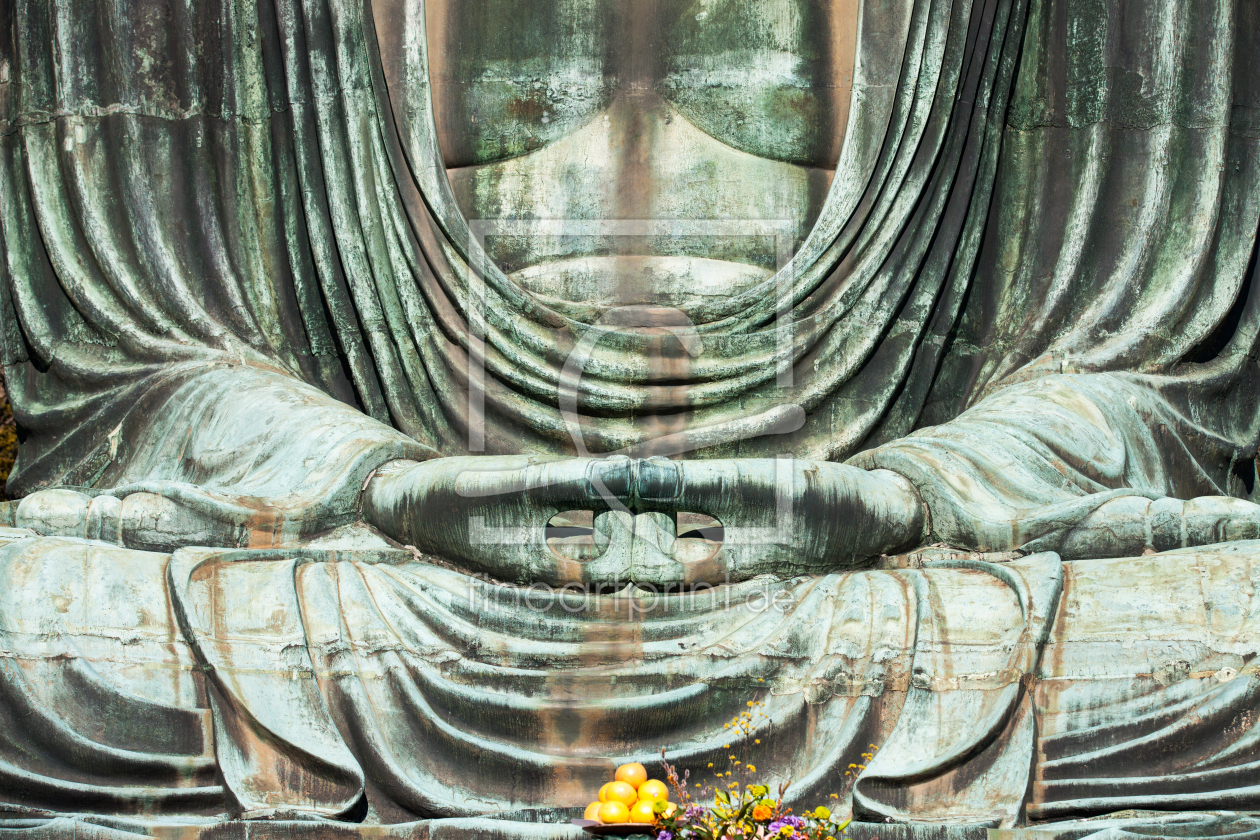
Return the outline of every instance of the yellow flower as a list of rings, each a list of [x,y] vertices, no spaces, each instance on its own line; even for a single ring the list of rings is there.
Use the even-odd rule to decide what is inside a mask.
[[[715,765],[712,763],[708,763],[708,767],[711,768]]]
[[[752,814],[753,819],[757,821],[765,821],[770,819],[773,814],[772,809],[764,805],[758,805],[753,809]]]
[[[818,806],[815,810],[814,815],[816,819],[828,819],[831,815],[830,810],[822,806]]]
[[[756,744],[761,744],[760,739],[755,739],[754,742]]]
[[[755,705],[753,701],[748,701],[747,704],[748,707],[754,707],[754,705]]]
[[[749,764],[746,766],[748,771],[751,772],[755,773],[756,769],[755,765]]]

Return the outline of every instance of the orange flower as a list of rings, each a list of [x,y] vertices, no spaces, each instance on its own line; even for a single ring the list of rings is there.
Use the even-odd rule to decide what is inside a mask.
[[[768,820],[772,817],[773,813],[771,808],[765,805],[756,805],[751,813],[754,820],[761,822]]]

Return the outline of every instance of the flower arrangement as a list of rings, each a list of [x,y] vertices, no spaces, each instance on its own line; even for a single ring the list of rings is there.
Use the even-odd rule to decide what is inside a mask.
[[[662,766],[679,805],[656,814],[657,840],[742,840],[747,837],[762,840],[834,840],[846,831],[851,819],[832,812],[828,807],[822,806],[797,814],[783,802],[791,780],[780,781],[773,795],[768,785],[755,783],[756,766],[748,762],[748,750],[761,742],[754,736],[758,724],[766,719],[761,703],[749,702],[747,710],[725,725],[732,731],[732,743],[739,742],[739,755],[730,752],[725,769],[715,769],[713,762],[708,765],[714,772],[713,779],[692,786],[689,770],[681,774],[662,757]],[[829,794],[836,801],[853,783],[865,765],[854,763],[846,770],[844,791]],[[873,743],[862,757],[867,762],[873,757],[877,748]]]

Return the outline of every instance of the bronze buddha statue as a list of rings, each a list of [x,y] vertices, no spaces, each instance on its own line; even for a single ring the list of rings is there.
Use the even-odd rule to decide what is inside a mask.
[[[1255,503],[1260,147],[1260,7],[1254,3],[989,0],[264,0],[256,4],[14,0],[0,39],[0,350],[22,442],[0,549],[0,833],[43,822],[47,831],[213,832],[333,830],[385,836],[568,836],[537,821],[588,801],[612,765],[658,756],[697,772],[726,752],[723,723],[749,702],[765,702],[758,763],[802,801],[844,788],[855,840],[932,825],[968,832],[1033,826],[1067,839],[1099,829],[1194,835],[1145,811],[1179,811],[1207,833],[1251,829],[1216,812],[1252,809],[1259,619],[1254,602],[1260,511]],[[848,790],[844,772],[872,742],[882,747]],[[1129,821],[1064,822],[1122,812]]]

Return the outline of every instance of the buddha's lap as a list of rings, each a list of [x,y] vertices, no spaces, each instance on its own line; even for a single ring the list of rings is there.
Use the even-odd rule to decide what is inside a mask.
[[[1260,542],[1239,542],[1139,558],[1063,563],[1046,553],[1005,564],[968,562],[733,585],[733,598],[665,597],[656,613],[628,611],[625,597],[591,595],[589,614],[522,588],[493,585],[440,567],[369,551],[256,552],[190,548],[168,555],[62,538],[25,538],[0,545],[0,720],[22,720],[18,728],[0,727],[0,765],[39,779],[54,792],[29,803],[46,807],[65,798],[67,765],[106,789],[135,782],[111,769],[119,750],[163,771],[120,807],[135,807],[159,790],[176,799],[158,810],[185,813],[177,798],[194,794],[205,814],[224,807],[215,767],[256,805],[305,801],[308,788],[284,783],[314,773],[328,794],[320,807],[337,814],[354,803],[367,778],[373,801],[394,808],[372,784],[381,771],[375,748],[420,780],[400,796],[397,820],[416,810],[407,798],[474,762],[479,770],[426,812],[456,814],[469,796],[489,810],[580,803],[598,786],[606,757],[671,750],[680,766],[702,767],[730,735],[722,724],[762,697],[765,724],[810,796],[871,740],[883,743],[881,771],[903,772],[907,735],[911,753],[983,744],[990,716],[1035,714],[1034,738],[1008,738],[1016,763],[1034,770],[1026,802],[1041,817],[1088,808],[1092,797],[1111,796],[1104,811],[1146,803],[1180,778],[1229,802],[1247,795],[1247,751],[1257,699],[1249,663],[1260,635],[1252,594]],[[957,725],[934,718],[937,702],[973,713]],[[1183,729],[1214,725],[1222,711],[1236,723],[1187,740]],[[64,730],[74,743],[45,742],[43,732]],[[365,736],[376,746],[365,754],[346,750]],[[556,709],[580,728],[556,727]],[[246,759],[264,754],[256,780]],[[531,794],[516,791],[520,778],[532,779]],[[1023,782],[1003,794],[1018,804]],[[1038,665],[1034,649],[1048,629]]]
[[[1087,705],[1090,694],[1140,693],[1139,684],[1166,685],[1183,680],[1230,680],[1260,649],[1260,616],[1256,616],[1255,579],[1260,573],[1260,540],[1186,549],[1138,558],[1065,562],[1063,590],[1037,672],[1046,695],[1066,692]],[[172,594],[171,556],[70,539],[38,538],[13,541],[0,548],[0,627],[7,655],[23,660],[79,658],[123,693],[174,706],[203,706],[200,665],[177,616]],[[303,616],[282,616],[285,606],[277,601],[266,614],[266,592],[259,591],[257,626],[303,628]],[[906,572],[871,571],[832,576],[835,581],[858,582],[864,575],[895,576]],[[399,572],[423,577],[432,567],[416,563]],[[423,621],[453,621],[452,614],[416,616]],[[517,602],[520,612],[538,614],[527,598]],[[358,613],[350,609],[340,619],[354,624]],[[222,626],[224,640],[242,631]],[[1007,614],[995,609],[995,622],[1009,620]],[[563,656],[554,665],[560,670],[571,665]],[[207,585],[222,585],[222,576]]]

